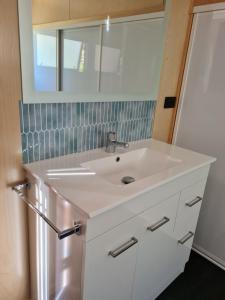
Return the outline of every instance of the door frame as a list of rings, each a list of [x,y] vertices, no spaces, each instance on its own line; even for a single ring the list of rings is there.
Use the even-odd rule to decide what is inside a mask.
[[[221,2],[223,3],[218,3],[205,5],[197,6],[193,8],[193,20],[187,52],[187,53],[183,75],[181,81],[180,92],[179,89],[179,85],[178,88],[178,98],[179,98],[177,106],[175,113],[174,126],[171,131],[172,138],[171,139],[172,144],[176,144],[181,117],[184,100],[184,96],[186,88],[187,83],[188,73],[190,65],[190,58],[192,53],[193,45],[197,27],[197,23],[198,17],[200,13],[217,11],[220,10],[225,10],[225,2]]]

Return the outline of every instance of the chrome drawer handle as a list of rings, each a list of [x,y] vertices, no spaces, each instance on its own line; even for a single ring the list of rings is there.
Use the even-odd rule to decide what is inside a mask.
[[[199,196],[196,197],[196,198],[191,201],[186,203],[186,206],[191,207],[193,206],[202,200],[203,198]]]
[[[182,238],[183,239],[178,240],[178,243],[182,245],[185,244],[188,240],[194,236],[194,233],[190,231]]]
[[[80,235],[81,233],[81,229],[82,225],[81,224],[77,224],[75,223],[73,227],[61,231],[60,229],[56,227],[57,226],[50,221],[42,212],[37,209],[37,207],[27,200],[26,195],[26,190],[29,186],[30,184],[26,182],[23,182],[23,183],[12,186],[12,190],[15,191],[22,200],[36,213],[56,232],[60,240],[74,234]]]
[[[161,220],[152,225],[148,227],[147,226],[147,230],[151,230],[149,231],[153,232],[165,224],[171,220],[167,217],[163,217]]]
[[[116,257],[118,256],[131,247],[137,243],[138,243],[138,240],[134,237],[132,237],[129,241],[125,242],[125,243],[114,250],[111,251],[107,254],[115,258]]]

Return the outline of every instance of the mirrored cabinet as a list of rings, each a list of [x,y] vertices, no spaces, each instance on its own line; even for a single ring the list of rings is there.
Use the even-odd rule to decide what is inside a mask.
[[[34,77],[35,89],[38,91],[62,91],[77,94],[99,94],[97,93],[116,95],[147,95],[148,99],[155,100],[159,81],[164,27],[164,20],[162,16],[152,18],[151,15],[140,15],[134,19],[126,18],[109,20],[104,24],[94,25],[90,24],[83,26],[80,24],[69,28],[51,29],[33,29],[34,65]]]
[[[52,18],[44,14],[40,0],[18,0],[20,33],[23,103],[39,103],[107,101],[121,101],[156,100],[157,98],[164,46],[165,26],[165,16],[163,11],[143,13],[150,10],[140,8],[145,5],[142,0],[137,4],[134,0],[132,6],[139,5],[139,10],[114,14],[112,8],[110,15],[105,14],[109,4],[107,0],[101,16],[95,15],[88,17],[88,7],[86,11],[86,18],[65,18],[66,12],[62,9],[62,15],[61,19],[58,14],[63,2],[43,0],[43,6],[50,15],[52,6],[58,8],[53,10],[55,14]],[[159,0],[154,0],[151,5],[159,7]],[[115,3],[111,4],[116,8]],[[38,21],[37,14],[40,18]]]

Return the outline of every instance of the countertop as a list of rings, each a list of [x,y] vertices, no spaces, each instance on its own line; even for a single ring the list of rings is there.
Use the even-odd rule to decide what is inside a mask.
[[[49,186],[57,193],[73,204],[89,218],[96,216],[133,198],[143,193],[166,183],[178,177],[214,162],[216,159],[212,157],[204,155],[188,150],[172,145],[168,144],[152,139],[135,142],[131,142],[127,150],[121,150],[113,154],[106,153],[104,148],[97,149],[85,152],[73,154],[36,162],[24,165],[24,168],[34,176]],[[132,151],[141,148],[148,148],[151,150],[158,151],[183,162],[175,166],[140,180],[128,185],[115,185],[109,182],[102,177],[97,175],[93,172],[83,172],[82,163],[104,157],[117,156],[126,151]]]

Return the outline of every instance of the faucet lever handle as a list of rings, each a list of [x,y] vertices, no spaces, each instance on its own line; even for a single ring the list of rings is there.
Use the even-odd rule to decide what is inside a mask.
[[[108,132],[107,135],[107,140],[110,142],[115,142],[117,137],[116,136],[116,132],[110,131],[112,132]]]

